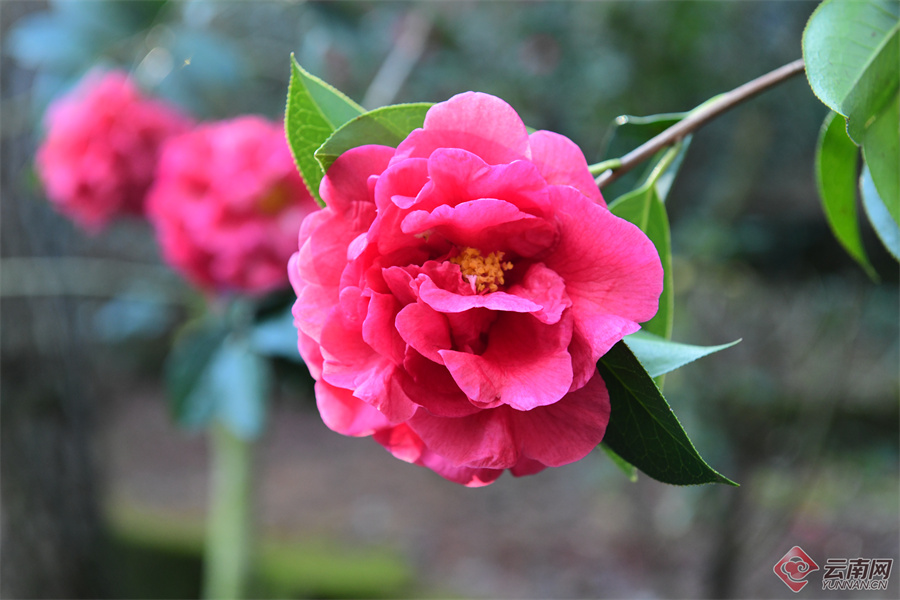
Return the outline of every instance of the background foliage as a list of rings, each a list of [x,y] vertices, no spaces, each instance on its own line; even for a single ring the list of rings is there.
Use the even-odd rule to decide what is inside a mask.
[[[590,162],[633,148],[626,128],[608,136],[614,117],[682,111],[801,55],[799,39],[816,2],[517,3],[83,2],[2,2],[3,56],[2,209],[2,475],[4,541],[23,550],[2,557],[4,595],[113,595],[141,580],[144,596],[190,593],[190,567],[180,590],[164,590],[141,570],[190,553],[205,501],[203,444],[167,426],[159,373],[172,330],[196,311],[197,299],[160,265],[149,233],[138,223],[121,223],[102,238],[86,238],[47,206],[28,171],[46,103],[96,63],[126,66],[150,91],[179,103],[204,119],[254,112],[277,118],[284,107],[292,51],[304,66],[367,108],[388,102],[436,102],[469,88],[495,94],[511,103],[530,126],[563,132],[583,148]],[[668,488],[641,478],[633,485],[602,455],[527,480],[507,478],[482,491],[456,490],[423,469],[413,469],[325,430],[314,414],[308,382],[276,363],[276,397],[258,473],[262,498],[263,588],[272,594],[350,596],[442,594],[484,596],[784,596],[770,566],[797,543],[814,557],[898,556],[898,293],[896,268],[864,221],[859,240],[882,283],[873,285],[835,241],[817,201],[813,153],[826,110],[800,77],[722,117],[696,134],[665,203],[670,215],[676,304],[675,339],[700,344],[743,343],[668,376],[667,395],[704,456],[742,488]],[[638,172],[604,193],[609,200],[635,185]],[[110,536],[132,552],[98,552]],[[43,577],[52,564],[60,577]]]

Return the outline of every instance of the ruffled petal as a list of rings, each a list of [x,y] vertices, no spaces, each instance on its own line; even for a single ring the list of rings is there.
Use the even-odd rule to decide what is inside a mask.
[[[500,250],[527,257],[533,256],[549,248],[556,239],[556,227],[546,220],[521,211],[514,205],[506,201],[489,198],[464,202],[454,206],[442,205],[429,212],[422,210],[413,210],[400,222],[403,232],[412,235],[439,235],[458,247],[473,247],[485,254]]]
[[[663,285],[663,272],[658,254],[653,244],[638,227],[616,216],[570,187],[552,186],[551,198],[555,206],[560,229],[559,243],[544,260],[545,264],[564,279],[577,329],[592,348],[592,358],[595,362],[623,337],[639,329],[639,323],[649,320],[656,314]]]
[[[474,404],[482,408],[491,408],[505,404],[517,410],[525,411],[559,401],[569,390],[573,382],[572,361],[567,349],[572,333],[572,323],[570,317],[552,325],[546,325],[527,315],[509,313],[500,316],[491,329],[487,350],[480,355],[450,350],[438,351],[453,378]]]
[[[494,198],[504,200],[529,213],[538,216],[547,216],[551,207],[549,201],[546,182],[535,165],[525,160],[517,160],[508,164],[491,165],[472,152],[457,148],[440,148],[433,152],[427,162],[430,185],[422,187],[416,207],[428,210],[440,205],[454,206],[462,202],[484,198]]]
[[[396,318],[396,329],[403,340],[419,353],[435,363],[444,364],[438,351],[451,348],[450,328],[446,316],[423,304],[412,303],[400,310]]]
[[[374,435],[374,439],[383,446],[397,458],[412,463],[429,468],[448,480],[469,487],[479,487],[490,484],[502,474],[503,470],[493,469],[478,469],[453,465],[438,455],[427,449],[422,441],[408,426],[401,424],[396,427],[378,432]]]
[[[359,437],[368,436],[391,425],[387,418],[375,408],[353,396],[350,390],[339,388],[331,385],[324,381],[320,380],[315,384],[315,391],[317,406],[324,423],[335,432],[345,435]]]
[[[604,436],[610,413],[609,394],[601,377],[598,373],[581,389],[571,393],[557,403],[525,412],[512,412],[510,417],[514,434],[523,455],[549,466],[559,466],[579,460],[595,449]]]
[[[510,287],[509,293],[516,296],[530,300],[541,306],[540,310],[531,313],[540,321],[549,325],[559,321],[565,309],[569,307],[572,303],[566,292],[564,280],[555,272],[542,263],[535,263],[530,266],[521,283]]]
[[[408,354],[404,363],[405,371],[400,381],[402,388],[407,395],[431,414],[440,417],[462,417],[477,413],[480,409],[472,404],[453,379],[445,367],[432,361],[412,349]]]
[[[424,275],[420,275],[419,292],[420,299],[434,309],[440,312],[451,313],[458,313],[477,308],[485,308],[498,311],[527,313],[539,311],[541,307],[533,301],[503,292],[495,292],[482,295],[473,293],[469,295],[464,295],[439,288],[431,279]]]
[[[501,164],[524,158],[530,158],[527,129],[515,110],[503,100],[487,94],[472,92],[466,92],[455,96],[430,108],[426,115],[423,127],[412,132],[398,147],[393,162],[412,157],[429,157],[434,150],[440,148],[462,148],[474,153],[491,164]]]
[[[530,144],[532,151],[532,161],[540,171],[547,183],[557,185],[566,185],[574,187],[595,202],[606,207],[605,202],[588,168],[587,162],[580,148],[568,138],[559,134],[547,131],[538,131],[530,134]]]
[[[379,175],[385,170],[394,154],[394,149],[386,146],[372,145],[364,145],[347,151],[339,156],[328,170],[320,185],[320,194],[327,206],[343,214],[354,209],[354,203],[373,203],[374,199],[369,178],[373,175]]]
[[[510,414],[513,410],[505,406],[492,410],[482,410],[469,416],[457,418],[436,417],[423,410],[419,410],[407,423],[422,440],[428,449],[442,457],[452,465],[476,468],[505,469],[513,466],[519,461],[519,452],[510,425]]]

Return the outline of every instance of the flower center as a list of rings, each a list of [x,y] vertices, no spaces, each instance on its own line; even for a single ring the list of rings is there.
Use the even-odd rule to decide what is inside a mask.
[[[504,283],[504,272],[513,269],[512,262],[502,262],[504,253],[499,251],[483,256],[479,250],[467,246],[458,255],[449,261],[460,266],[463,278],[469,282],[477,292],[496,292]]]

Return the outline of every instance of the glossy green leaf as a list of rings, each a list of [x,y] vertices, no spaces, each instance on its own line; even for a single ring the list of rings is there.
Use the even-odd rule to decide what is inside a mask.
[[[826,118],[821,129],[817,145],[815,166],[817,184],[827,220],[835,236],[854,260],[856,260],[872,279],[877,279],[877,275],[868,259],[861,240],[857,212],[857,166],[859,150],[846,133],[845,119],[832,111]]]
[[[862,146],[863,155],[870,171],[871,177],[881,199],[896,224],[900,224],[900,92],[898,92],[890,103],[886,105],[866,131]],[[900,70],[900,61],[898,61],[898,70]]]
[[[203,387],[197,392],[208,394],[214,399],[216,417],[233,433],[243,439],[254,439],[260,435],[264,427],[270,380],[267,363],[264,358],[254,352],[247,339],[231,335],[224,340],[211,362],[204,376]]]
[[[828,107],[849,118],[849,134],[859,144],[873,116],[880,112],[884,104],[888,102],[900,84],[900,5],[894,0],[825,0],[810,17],[803,35],[803,52],[808,80],[813,91]]]
[[[872,179],[868,167],[864,166],[860,182],[860,187],[864,208],[875,231],[887,250],[900,262],[900,229],[881,199]]]
[[[638,478],[637,475],[637,468],[623,459],[617,454],[606,444],[601,442],[600,447],[610,459],[628,478],[632,482],[636,482]]]
[[[285,132],[295,162],[310,192],[320,205],[324,206],[318,189],[324,173],[314,155],[315,151],[343,124],[364,112],[362,108],[343,94],[320,79],[308,73],[300,66],[292,54],[291,61],[291,73],[285,118]]]
[[[334,132],[314,154],[323,171],[327,170],[340,155],[350,149],[367,144],[375,144],[396,147],[415,129],[422,127],[427,111],[433,105],[429,103],[416,103],[385,106],[363,114],[346,123]]]
[[[736,345],[740,340],[725,344],[713,346],[699,346],[674,342],[642,330],[623,338],[625,342],[647,371],[650,376],[654,378],[672,371],[703,357]]]
[[[224,340],[228,334],[228,330],[224,322],[211,319],[202,319],[190,323],[184,327],[178,336],[166,360],[165,373],[170,410],[176,422],[187,429],[200,429],[205,427],[214,414],[215,399],[203,391],[205,374]]]
[[[679,144],[677,153],[672,161],[660,174],[655,183],[657,194],[661,202],[665,203],[669,193],[689,148],[692,140],[692,135],[686,135]]]
[[[617,455],[649,476],[665,483],[684,485],[715,483],[735,484],[711,468],[701,457],[683,429],[674,413],[643,366],[624,342],[619,342],[599,360],[598,368],[609,391],[611,407],[611,416],[603,442]]]

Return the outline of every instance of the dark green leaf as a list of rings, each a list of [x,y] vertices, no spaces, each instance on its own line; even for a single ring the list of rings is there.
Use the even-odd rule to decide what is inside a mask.
[[[892,101],[886,105],[866,131],[862,146],[865,161],[870,171],[871,177],[881,199],[896,224],[900,224],[900,173],[900,93],[896,93]],[[897,67],[900,69],[900,60]]]
[[[859,0],[855,1],[825,0],[810,17],[803,35],[803,52],[808,80],[814,92],[827,106],[849,119],[851,138],[861,143],[864,131],[873,116],[879,113],[895,92],[900,82],[900,71],[897,67],[900,56],[900,5],[894,0]]]
[[[637,482],[637,468],[632,465],[623,459],[617,454],[605,443],[601,442],[600,447],[617,467],[626,475],[631,482]]]
[[[847,135],[844,118],[832,111],[824,121],[819,137],[816,154],[816,179],[827,220],[835,236],[854,260],[856,260],[871,278],[877,279],[877,275],[870,263],[863,247],[859,229],[856,203],[858,148]]]
[[[650,376],[654,378],[672,371],[691,362],[708,355],[736,345],[740,340],[726,344],[714,346],[698,346],[673,342],[642,330],[625,337],[625,342],[647,371]]]
[[[252,349],[256,352],[265,356],[285,358],[297,362],[303,362],[298,350],[298,334],[294,324],[293,316],[290,308],[281,313],[255,324],[249,334],[249,339]]]
[[[661,202],[665,203],[672,185],[679,171],[684,158],[686,155],[692,139],[692,135],[687,135],[682,140],[678,146],[679,150],[672,161],[660,174],[655,184],[658,196]]]
[[[900,262],[900,229],[885,206],[878,193],[872,180],[868,167],[864,166],[860,182],[860,187],[865,211],[876,233],[886,248]]]
[[[254,439],[260,435],[264,425],[270,378],[266,361],[252,350],[246,339],[229,336],[222,344],[213,359],[205,375],[203,392],[214,398],[216,415],[226,427],[236,435],[244,439]]]
[[[296,164],[310,192],[320,205],[324,206],[318,190],[324,173],[314,155],[315,151],[328,139],[335,130],[346,122],[364,112],[362,108],[333,87],[302,69],[292,54],[291,61],[292,70],[288,94],[285,121],[286,136]]]
[[[684,485],[711,483],[735,484],[712,469],[700,456],[681,426],[677,418],[647,372],[625,343],[621,341],[599,360],[598,368],[609,391],[611,407],[611,416],[603,442],[625,461],[635,466],[649,476],[665,483]]]
[[[175,342],[166,361],[165,372],[171,413],[176,422],[187,429],[200,429],[206,425],[214,413],[215,398],[197,390],[203,390],[205,373],[229,331],[222,320],[204,319],[191,322],[183,328]]]
[[[410,132],[423,125],[426,112],[432,106],[429,102],[386,106],[363,114],[346,123],[336,130],[314,154],[324,173],[341,154],[352,148],[368,144],[375,144],[396,147],[405,139]]]

